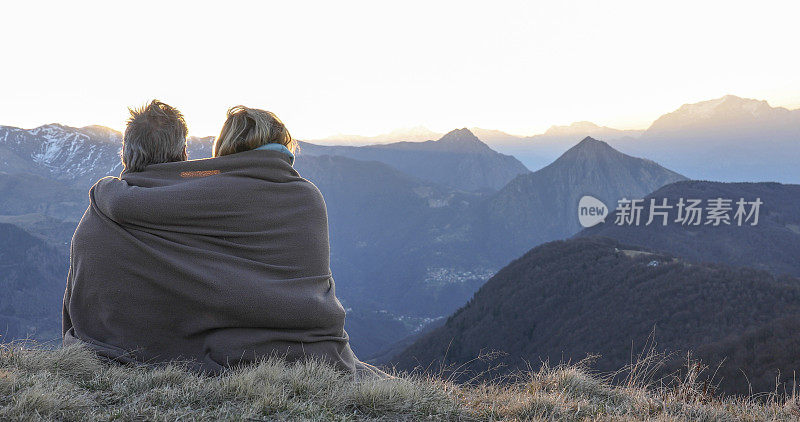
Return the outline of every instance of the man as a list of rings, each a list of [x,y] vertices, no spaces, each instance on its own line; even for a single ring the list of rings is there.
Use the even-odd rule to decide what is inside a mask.
[[[128,121],[123,140],[122,160],[124,167],[124,172],[140,172],[149,164],[183,161],[187,159],[186,145],[187,127],[183,115],[176,109],[158,100],[153,100],[149,105],[136,109],[129,109],[131,116]]]
[[[154,98],[148,105],[135,109],[129,109],[130,115],[124,135],[121,157],[124,168],[123,174],[143,171],[148,165],[187,160],[186,141],[188,130],[183,116],[179,110]],[[81,304],[88,304],[87,298],[72,295],[75,263],[75,237],[70,252],[70,266],[62,311],[62,337],[65,345],[78,342],[69,307],[79,308]],[[103,239],[107,234],[97,230],[91,230],[83,220],[91,220],[95,215],[90,204],[75,233],[84,232],[83,238]],[[102,240],[100,248],[109,247]],[[121,256],[117,259],[126,259]]]

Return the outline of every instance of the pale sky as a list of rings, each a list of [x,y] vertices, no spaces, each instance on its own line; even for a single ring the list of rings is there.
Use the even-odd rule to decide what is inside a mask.
[[[0,124],[30,128],[53,121],[74,126],[99,124],[123,130],[128,108],[159,98],[184,112],[192,135],[217,135],[228,107],[239,104],[272,110],[284,121],[296,138],[309,139],[340,133],[372,135],[418,124],[442,132],[458,127],[482,127],[522,134],[540,133],[552,125],[584,120],[619,128],[643,128],[659,116],[682,105],[730,94],[766,100],[772,105],[800,109],[800,59],[797,28],[799,1],[494,1],[458,1],[348,2],[344,1],[226,2],[160,2],[4,2],[0,30]]]

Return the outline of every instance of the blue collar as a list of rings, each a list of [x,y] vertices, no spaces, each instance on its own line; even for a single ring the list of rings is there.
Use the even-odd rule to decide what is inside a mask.
[[[289,157],[290,165],[293,165],[295,157],[294,155],[285,145],[276,143],[269,143],[256,148],[254,150],[269,150],[282,152]]]

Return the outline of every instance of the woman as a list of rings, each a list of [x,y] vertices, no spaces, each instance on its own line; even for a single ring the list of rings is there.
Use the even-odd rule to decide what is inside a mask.
[[[294,162],[297,144],[281,120],[272,112],[239,105],[228,109],[227,118],[219,135],[215,141],[213,149],[213,156],[218,157],[250,151],[275,151],[285,155],[288,159],[291,166]],[[325,239],[313,239],[313,245],[307,245],[301,246],[313,249],[322,248],[318,252],[327,257],[325,265],[315,270],[330,273],[329,262],[329,244],[327,232],[327,213],[324,202],[316,202],[317,197],[322,199],[315,186],[313,189],[314,203],[323,206],[318,211],[325,213],[324,223]],[[373,366],[354,359],[356,371],[382,377],[389,376]],[[314,231],[323,230],[322,227],[316,227]],[[333,281],[331,277],[331,289],[333,289]]]
[[[329,264],[328,222],[324,200],[318,189],[293,169],[295,143],[281,121],[271,113],[239,106],[229,109],[227,119],[214,146],[214,159],[148,165],[144,170],[101,180],[90,191],[91,204],[73,241],[73,257],[65,302],[73,326],[65,334],[65,343],[81,341],[108,358],[128,362],[165,362],[181,358],[200,371],[216,373],[230,366],[255,361],[272,354],[293,361],[311,357],[326,360],[345,372],[384,375],[354,358],[344,327],[345,313],[337,298]]]
[[[228,109],[227,118],[219,135],[215,141],[213,149],[213,156],[218,157],[253,150],[269,150],[282,152],[288,156],[292,165],[294,161],[294,155],[297,145],[280,119],[271,112],[257,109],[252,109],[240,105]]]

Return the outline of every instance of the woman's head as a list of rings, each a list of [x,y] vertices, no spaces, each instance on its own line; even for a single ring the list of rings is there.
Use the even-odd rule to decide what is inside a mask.
[[[239,105],[228,109],[227,118],[219,135],[215,141],[212,156],[217,157],[255,149],[263,145],[271,143],[281,144],[287,147],[290,151],[295,152],[296,144],[286,127],[276,115],[268,111],[250,108]]]

